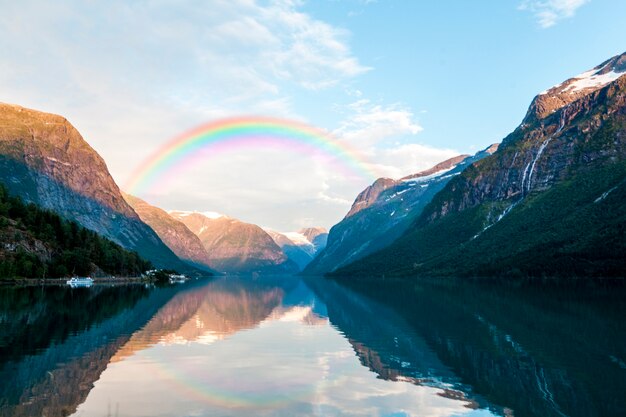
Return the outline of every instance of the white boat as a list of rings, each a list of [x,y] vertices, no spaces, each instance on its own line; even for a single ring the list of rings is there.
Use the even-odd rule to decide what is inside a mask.
[[[71,279],[66,281],[67,284],[73,287],[85,286],[88,287],[92,285],[94,281],[92,278],[88,277],[72,277]]]
[[[182,275],[170,274],[169,279],[169,281],[171,284],[176,283],[183,283],[187,281],[189,279],[184,275]]]

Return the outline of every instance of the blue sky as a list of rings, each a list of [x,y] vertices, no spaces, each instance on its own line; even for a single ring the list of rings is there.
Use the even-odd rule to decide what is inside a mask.
[[[257,114],[298,119],[329,130],[342,141],[361,150],[382,176],[398,177],[419,171],[458,153],[472,153],[500,140],[518,125],[535,93],[595,66],[626,49],[626,2],[605,0],[418,1],[385,0],[256,1],[252,0],[96,2],[62,0],[57,2],[0,0],[0,100],[64,115],[81,131],[88,142],[104,157],[114,178],[123,186],[134,167],[172,137],[192,127],[225,116]],[[285,232],[309,225],[330,226],[342,218],[357,195],[372,179],[347,177],[316,159],[282,149],[221,154],[189,167],[141,197],[166,209],[216,211]]]

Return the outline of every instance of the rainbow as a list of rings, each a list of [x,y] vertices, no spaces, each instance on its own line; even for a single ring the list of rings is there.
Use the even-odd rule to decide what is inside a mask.
[[[265,149],[270,148],[286,149],[307,155],[320,155],[327,160],[348,169],[359,176],[371,180],[380,176],[358,151],[337,140],[326,131],[298,122],[284,119],[264,117],[238,117],[219,120],[201,125],[172,139],[139,165],[126,184],[125,189],[130,193],[137,195],[149,190],[163,179],[175,174],[199,158],[206,158],[207,150],[212,157],[221,152],[258,147]]]

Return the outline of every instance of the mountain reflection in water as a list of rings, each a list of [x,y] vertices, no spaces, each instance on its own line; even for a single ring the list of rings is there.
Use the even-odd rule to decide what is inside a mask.
[[[222,277],[207,281],[194,281],[178,287],[150,288],[139,286],[85,288],[2,288],[0,296],[0,416],[179,416],[183,415],[206,416],[451,416],[468,415],[563,416],[626,415],[622,395],[626,388],[624,311],[622,289],[595,297],[590,289],[541,291],[474,284],[360,284],[352,288],[323,278],[275,277],[250,278]]]

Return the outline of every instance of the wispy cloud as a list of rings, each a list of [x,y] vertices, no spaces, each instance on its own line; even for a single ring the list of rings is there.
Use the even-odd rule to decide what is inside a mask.
[[[348,113],[338,129],[332,133],[342,140],[363,151],[371,162],[373,168],[382,176],[397,178],[428,168],[445,159],[459,154],[455,150],[443,148],[438,148],[417,143],[419,138],[418,134],[423,130],[411,109],[405,105],[398,103],[387,105],[373,103],[367,99],[360,99],[346,106]]]
[[[414,119],[413,112],[407,107],[397,103],[390,105],[386,105],[376,104],[367,99],[360,99],[347,106],[348,116],[333,133],[337,136],[352,143],[354,146],[370,146],[378,144],[383,140],[392,138],[407,134],[414,135],[424,130]]]
[[[543,28],[548,28],[555,25],[560,20],[573,17],[579,8],[591,0],[525,0],[519,5],[518,9],[532,12],[535,16],[539,24]]]

